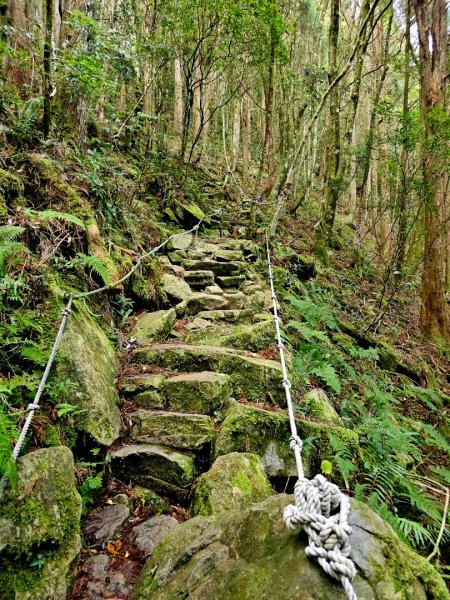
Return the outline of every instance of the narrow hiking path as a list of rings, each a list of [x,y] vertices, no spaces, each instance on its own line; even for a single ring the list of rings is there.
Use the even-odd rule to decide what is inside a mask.
[[[133,314],[124,328],[125,350],[122,360],[122,371],[118,386],[122,400],[123,434],[109,452],[111,474],[108,504],[95,508],[88,517],[84,536],[95,552],[87,551],[80,567],[72,598],[127,598],[144,560],[164,534],[179,521],[200,510],[201,499],[197,498],[193,506],[193,489],[198,476],[209,469],[215,457],[237,451],[259,453],[269,475],[285,478],[295,474],[295,465],[289,454],[289,434],[285,414],[277,409],[285,404],[281,367],[276,359],[275,334],[270,308],[270,292],[266,282],[256,269],[257,250],[254,242],[244,239],[198,237],[187,233],[171,241],[168,254],[159,258],[163,271],[160,284],[168,305],[163,310]],[[242,413],[252,403],[269,409],[278,420],[268,424],[270,441],[258,439],[256,427],[257,415]]]

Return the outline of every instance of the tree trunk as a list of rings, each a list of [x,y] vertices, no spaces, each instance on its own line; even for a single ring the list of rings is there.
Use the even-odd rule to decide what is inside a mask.
[[[173,128],[178,137],[182,134],[183,115],[183,85],[181,61],[180,58],[176,57],[174,63],[174,103],[173,124]]]
[[[242,178],[244,183],[248,183],[249,173],[250,150],[251,128],[250,99],[249,95],[245,92],[243,97],[242,106]]]
[[[329,142],[327,158],[327,165],[324,203],[322,209],[320,228],[316,242],[316,250],[322,253],[324,249],[330,246],[336,210],[340,189],[340,154],[341,150],[340,137],[339,94],[338,86],[334,86],[330,93],[329,100],[329,121],[328,136]],[[337,54],[339,31],[339,18],[340,0],[332,0],[330,4],[329,52],[328,69],[328,81],[330,85],[337,78]]]
[[[54,4],[53,0],[45,0],[45,39],[43,57],[43,115],[42,128],[44,139],[49,138],[51,123],[52,82],[51,80],[52,62],[52,41],[53,31],[54,9]]]
[[[423,153],[422,166],[425,189],[425,232],[421,300],[420,325],[425,336],[445,345],[450,345],[450,316],[445,296],[444,277],[445,218],[447,213],[447,177],[445,158],[446,140],[441,138],[440,119],[445,117],[446,60],[447,38],[447,11],[446,0],[414,0],[413,5],[415,10],[419,41],[420,79],[420,104],[425,140],[425,149]]]

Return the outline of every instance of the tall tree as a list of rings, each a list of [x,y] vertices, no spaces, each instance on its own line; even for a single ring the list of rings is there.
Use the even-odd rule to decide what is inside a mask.
[[[427,337],[450,345],[450,315],[445,296],[444,277],[444,261],[445,233],[448,196],[447,185],[449,177],[445,162],[446,152],[441,151],[448,147],[449,117],[445,110],[447,31],[447,0],[412,0],[416,18],[419,42],[420,78],[420,105],[424,136],[424,146],[422,154],[422,165],[425,193],[425,231],[420,320],[422,331]]]

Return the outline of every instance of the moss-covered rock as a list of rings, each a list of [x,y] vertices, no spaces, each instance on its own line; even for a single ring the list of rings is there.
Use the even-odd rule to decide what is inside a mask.
[[[192,227],[198,223],[200,219],[204,218],[205,214],[199,206],[193,202],[186,201],[182,202],[175,199],[172,204],[171,208],[178,222],[182,225],[186,227]]]
[[[294,456],[289,446],[290,432],[289,419],[287,413],[279,411],[270,411],[243,404],[234,404],[228,409],[216,440],[215,449],[216,456],[233,452],[251,452],[260,456],[269,476],[289,476],[297,474]],[[306,444],[302,454],[306,477],[313,476],[320,467],[321,461],[325,459],[332,461],[335,455],[330,439],[330,435],[336,436],[356,457],[359,449],[358,437],[356,433],[347,429],[323,423],[319,423],[297,418],[296,423],[299,434],[303,440],[310,439],[312,443]]]
[[[199,270],[195,271],[187,271],[185,277],[185,281],[189,284],[191,288],[196,289],[203,289],[208,286],[212,286],[214,283],[214,275],[211,271],[203,270]]]
[[[197,315],[198,317],[212,322],[212,323],[233,324],[253,323],[253,312],[248,309],[238,310],[240,309],[228,309],[226,310],[213,310],[201,312]]]
[[[268,499],[248,509],[211,517],[199,516],[177,526],[156,549],[142,571],[132,596],[133,600],[174,600],[178,598],[194,598],[198,600],[271,600],[281,598],[285,600],[345,600],[346,596],[340,583],[326,575],[317,563],[305,555],[306,537],[285,527],[282,517],[282,509],[293,500],[290,496],[280,495]],[[355,592],[361,600],[449,600],[449,594],[441,577],[427,561],[402,544],[390,526],[363,504],[352,501],[349,522],[353,529],[350,539],[352,549],[351,556],[355,562],[357,573],[354,582]]]
[[[200,331],[192,331],[186,336],[185,342],[200,345],[212,345],[229,347],[241,350],[245,350],[253,352],[257,352],[266,348],[273,343],[275,338],[273,325],[271,321],[264,321],[251,325],[244,325],[211,327]]]
[[[200,312],[214,310],[224,308],[228,305],[223,295],[213,295],[202,293],[194,293],[186,301],[186,306],[185,315],[190,316],[195,315]]]
[[[177,411],[189,413],[211,414],[217,409],[231,396],[232,390],[232,382],[229,376],[224,374],[206,371],[190,373],[173,377],[166,380],[164,387],[164,393],[167,400],[168,408]]]
[[[138,343],[144,344],[148,344],[159,341],[165,341],[176,321],[176,312],[173,308],[168,310],[162,310],[149,313],[145,313],[139,317],[135,324],[131,333],[131,336],[135,338]]]
[[[224,288],[238,288],[246,281],[246,277],[243,275],[232,275],[228,276],[219,276],[216,281]]]
[[[215,276],[225,276],[239,273],[247,268],[247,264],[243,262],[232,261],[234,262],[216,261],[207,259],[201,260],[193,260],[190,259],[183,261],[182,266],[187,270],[207,270],[213,272]]]
[[[325,421],[339,426],[343,425],[342,421],[329,399],[326,393],[320,389],[313,389],[302,398],[300,405],[307,415],[311,416],[321,421]]]
[[[140,410],[132,414],[133,427],[131,433],[131,437],[134,441],[148,443],[157,443],[176,448],[197,450],[212,442],[216,433],[211,420],[208,416],[199,414],[188,414],[172,412],[154,411],[148,411]]]
[[[187,299],[192,293],[189,285],[182,278],[177,276],[170,273],[164,273],[161,278],[161,284],[160,289],[163,294],[167,297],[169,301],[180,302]]]
[[[239,292],[228,293],[224,293],[224,297],[227,302],[227,308],[231,309],[240,310],[247,308],[254,310],[255,306],[251,305],[251,301],[252,297],[247,297],[243,292],[237,291]],[[261,311],[261,308],[257,309]]]
[[[189,233],[182,233],[175,236],[170,240],[168,242],[166,246],[168,250],[173,251],[181,250],[182,251],[186,251],[192,244],[194,238],[193,234]]]
[[[166,378],[166,376],[159,374],[150,374],[148,375],[140,375],[128,377],[122,380],[121,391],[123,394],[130,395],[134,395],[134,394],[149,390],[156,391],[160,390]]]
[[[158,344],[147,348],[134,351],[132,358],[133,362],[140,364],[150,364],[169,370],[173,369],[184,372],[213,371],[228,374],[232,377],[234,393],[238,396],[251,400],[261,402],[267,401],[280,406],[284,406],[286,402],[281,365],[275,361],[247,356],[240,352],[221,347],[205,346],[197,346],[182,344]]]
[[[125,481],[130,481],[155,490],[158,493],[183,500],[189,495],[191,485],[194,479],[195,472],[194,465],[194,458],[190,455],[180,453],[161,445],[145,444],[136,444],[120,448],[111,452],[111,470]]]
[[[70,403],[77,406],[81,411],[76,417],[76,426],[78,430],[88,432],[96,442],[103,445],[110,445],[119,435],[121,424],[120,413],[117,405],[118,397],[115,382],[117,370],[117,360],[113,346],[103,331],[92,317],[79,308],[73,310],[68,322],[61,344],[60,351],[64,358],[58,365],[58,378],[64,380],[68,379],[77,384],[77,391],[65,400]]]
[[[210,470],[202,474],[198,480],[195,491],[194,510],[194,515],[218,515],[225,512],[244,509],[270,496],[272,492],[270,483],[266,475],[261,459],[255,454],[234,452],[217,458]]]
[[[0,504],[0,597],[10,600],[65,600],[70,589],[70,580],[73,574],[74,565],[80,549],[80,529],[81,499],[76,489],[72,454],[67,447],[59,446],[36,451],[18,459],[18,483],[15,489],[7,490]]]

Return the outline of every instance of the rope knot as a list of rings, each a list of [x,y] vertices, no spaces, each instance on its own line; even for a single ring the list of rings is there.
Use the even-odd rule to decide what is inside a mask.
[[[298,435],[292,435],[290,438],[290,448],[293,452],[297,445],[301,453],[302,450],[303,444],[303,443],[301,439]]]
[[[296,482],[294,493],[295,504],[287,506],[284,510],[283,518],[287,528],[291,530],[302,527],[308,536],[308,545],[304,551],[308,556],[316,559],[325,572],[342,583],[349,598],[356,599],[351,583],[356,573],[353,561],[349,558],[350,552],[349,537],[351,532],[351,528],[347,521],[349,510],[349,502],[347,497],[342,494],[337,486],[329,482],[321,475],[316,475],[312,480],[300,479]],[[297,441],[292,435],[291,440],[291,449],[297,445]]]
[[[26,409],[27,413],[28,412],[39,409],[39,404],[35,403],[29,403]]]
[[[64,317],[68,317],[71,313],[72,312],[71,309],[67,308],[62,309],[61,311],[61,315]]]

